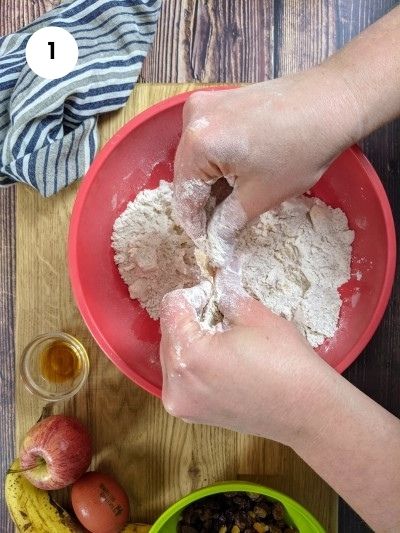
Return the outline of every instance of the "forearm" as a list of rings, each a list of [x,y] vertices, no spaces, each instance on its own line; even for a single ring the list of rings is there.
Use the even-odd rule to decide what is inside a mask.
[[[400,531],[400,421],[382,408],[340,376],[328,369],[329,377],[324,379],[324,391],[320,391],[317,398],[309,398],[313,402],[309,409],[310,415],[307,423],[292,442],[294,450],[351,505],[377,533]]]
[[[360,137],[366,136],[379,127],[400,115],[400,5],[391,11],[385,16],[369,27],[321,66],[332,77],[336,77],[346,85],[354,98],[354,105],[357,109],[361,123]]]
[[[272,107],[285,115],[296,117],[292,122],[297,125],[294,132],[286,132],[286,139],[295,133],[303,142],[305,155],[309,158],[309,150],[306,145],[313,144],[313,155],[321,165],[327,165],[342,151],[371,133],[376,129],[400,115],[400,5],[359,35],[342,49],[318,66],[300,73],[284,78],[273,80],[272,84],[276,95],[272,102]],[[285,91],[286,97],[284,104],[279,97],[281,87],[292,83],[291,91]],[[271,88],[271,82],[265,82],[265,88]],[[290,124],[291,120],[285,119],[282,124]],[[269,99],[271,91],[267,90]]]

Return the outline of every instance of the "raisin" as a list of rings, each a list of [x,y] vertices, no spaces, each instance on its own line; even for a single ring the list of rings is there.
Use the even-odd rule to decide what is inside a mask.
[[[202,499],[190,505],[182,512],[182,516],[177,528],[177,533],[298,533],[297,530],[288,525],[284,520],[285,509],[279,502],[270,503],[265,496],[249,493],[231,492],[224,494],[219,494]]]

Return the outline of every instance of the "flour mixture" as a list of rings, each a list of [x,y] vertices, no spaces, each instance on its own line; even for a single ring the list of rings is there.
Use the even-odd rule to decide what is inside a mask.
[[[354,238],[354,232],[349,230],[346,215],[339,209],[333,209],[318,199],[303,196],[283,203],[277,208],[261,215],[258,220],[243,230],[238,239],[236,251],[242,256],[242,283],[247,292],[278,314],[294,322],[312,346],[316,347],[335,334],[337,326],[341,303],[338,288],[350,278],[351,245]],[[112,243],[115,252],[115,261],[122,277],[128,286],[131,298],[138,300],[154,319],[159,318],[159,308],[163,295],[172,290],[194,286],[203,278],[196,260],[194,244],[179,225],[172,209],[172,188],[170,183],[162,181],[156,190],[142,190],[115,222]]]

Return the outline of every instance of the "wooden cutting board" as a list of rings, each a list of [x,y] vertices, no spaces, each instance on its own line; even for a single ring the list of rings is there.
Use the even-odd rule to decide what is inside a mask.
[[[66,251],[68,225],[78,183],[49,199],[43,199],[33,190],[24,186],[17,186],[16,223],[17,227],[16,360],[17,370],[22,349],[38,334],[58,330],[66,331],[80,339],[88,349],[91,362],[91,371],[88,383],[78,395],[70,401],[53,405],[53,413],[63,412],[75,415],[90,427],[96,453],[92,467],[115,475],[129,493],[134,520],[151,523],[169,505],[192,490],[218,481],[240,479],[255,481],[282,490],[300,502],[312,512],[331,533],[337,532],[337,498],[333,491],[291,450],[274,442],[205,426],[188,425],[166,414],[160,401],[141,390],[122,375],[102,353],[86,328],[74,303],[67,274]],[[158,101],[199,86],[191,84],[138,84],[124,109],[101,119],[100,132],[102,145],[124,124],[132,117]],[[16,427],[17,443],[40,416],[44,403],[26,391],[17,373],[16,396]]]

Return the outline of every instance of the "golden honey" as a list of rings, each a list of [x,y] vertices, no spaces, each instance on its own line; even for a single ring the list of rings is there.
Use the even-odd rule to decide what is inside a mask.
[[[50,382],[59,384],[74,379],[80,374],[82,365],[80,356],[74,346],[63,340],[57,340],[46,346],[44,350],[40,354],[39,360],[40,362],[40,370],[43,377]]]

